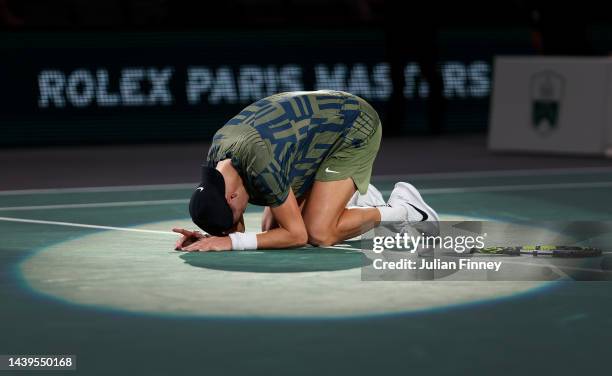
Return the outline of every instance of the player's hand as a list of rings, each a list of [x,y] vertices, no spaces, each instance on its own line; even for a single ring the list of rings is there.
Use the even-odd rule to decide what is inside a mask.
[[[175,250],[181,250],[181,248],[188,246],[196,242],[200,239],[204,238],[208,236],[203,234],[198,231],[190,231],[185,229],[177,228],[173,228],[172,231],[178,233],[182,235],[175,244]]]
[[[228,251],[232,249],[232,244],[231,240],[228,236],[220,237],[216,237],[213,236],[209,237],[202,238],[190,245],[181,248],[180,250],[189,252],[206,251]]]

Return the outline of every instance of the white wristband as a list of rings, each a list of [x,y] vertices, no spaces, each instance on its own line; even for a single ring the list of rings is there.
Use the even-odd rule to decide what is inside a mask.
[[[257,249],[257,240],[256,233],[246,233],[237,232],[229,234],[232,244],[232,250],[253,250]]]

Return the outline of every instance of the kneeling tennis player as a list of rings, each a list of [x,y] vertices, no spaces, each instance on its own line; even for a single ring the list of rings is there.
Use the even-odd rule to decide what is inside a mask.
[[[201,174],[201,182],[192,194],[189,210],[193,222],[209,235],[183,229],[172,230],[183,235],[177,243],[177,249],[190,251],[298,248],[309,243],[316,246],[328,246],[359,235],[384,221],[402,223],[428,234],[438,233],[438,216],[423,200],[415,188],[407,183],[397,183],[387,203],[377,207],[346,207],[356,192],[367,194],[374,161],[380,146],[382,129],[378,114],[365,100],[346,92],[322,90],[280,93],[260,100],[248,106],[216,132]],[[261,233],[245,232],[243,215],[249,203],[265,207]]]

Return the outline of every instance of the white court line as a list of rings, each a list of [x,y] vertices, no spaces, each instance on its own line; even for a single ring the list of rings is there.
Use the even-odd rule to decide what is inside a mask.
[[[0,196],[5,195],[15,195],[38,194],[50,194],[73,193],[88,193],[111,192],[149,191],[158,190],[185,189],[195,188],[198,183],[192,183],[164,184],[138,185],[114,186],[88,187],[60,188],[38,189],[8,190],[0,191]]]
[[[612,187],[612,182],[592,182],[588,183],[572,183],[550,184],[537,184],[515,185],[463,187],[435,188],[431,188],[421,189],[419,193],[427,195],[484,192],[494,192],[547,190],[585,188],[603,188]],[[138,206],[142,206],[162,204],[183,204],[188,202],[188,199],[172,199],[170,200],[123,201],[116,202],[96,203],[70,204],[42,205],[26,206],[0,207],[0,211],[18,211],[37,210],[91,208],[106,207]],[[391,190],[381,190],[382,193],[387,194],[391,193]]]
[[[344,250],[355,251],[359,251],[363,250],[361,248],[346,246],[325,246],[320,248],[331,249]]]
[[[111,230],[131,232],[150,233],[170,235],[178,236],[174,232],[166,231],[153,230],[139,229],[119,227],[110,226],[94,225],[78,223],[67,222],[53,221],[39,220],[19,218],[9,217],[0,217],[0,221],[13,222],[24,223],[53,225],[73,227],[88,228],[98,229],[105,230]]]
[[[432,179],[482,177],[527,176],[550,175],[561,175],[565,174],[569,175],[595,173],[612,173],[612,167],[588,167],[582,168],[571,168],[533,169],[477,171],[433,173],[424,173],[389,175],[375,175],[372,179],[387,180],[401,180],[415,178]],[[0,191],[0,196],[7,195],[80,193],[113,192],[145,191],[158,190],[185,189],[189,189],[197,186],[198,182],[192,182],[188,183],[164,184],[129,185],[123,186],[82,187],[10,190]]]
[[[375,175],[373,178],[383,180],[393,180],[398,181],[406,178],[427,179],[469,178],[488,177],[502,177],[525,176],[556,175],[577,175],[593,173],[612,173],[612,167],[576,167],[572,168],[560,168],[538,169],[524,169],[502,170],[469,171],[457,172],[427,173]]]
[[[167,200],[157,200],[135,201],[127,201],[109,202],[93,203],[71,204],[44,205],[24,206],[4,207],[0,207],[0,211],[17,211],[38,210],[61,209],[97,208],[104,207],[117,207],[142,206],[168,204],[179,204],[188,203],[190,199],[169,199]]]
[[[597,182],[575,183],[540,184],[509,185],[497,186],[486,186],[464,187],[434,188],[428,188],[419,190],[423,194],[436,194],[459,193],[484,192],[522,191],[539,190],[552,190],[563,189],[586,188],[599,188],[612,187],[612,181],[610,182]]]

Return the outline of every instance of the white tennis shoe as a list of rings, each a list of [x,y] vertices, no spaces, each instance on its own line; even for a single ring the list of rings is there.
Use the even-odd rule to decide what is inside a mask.
[[[436,212],[429,206],[425,202],[415,187],[409,183],[403,182],[397,182],[391,194],[387,204],[392,207],[401,207],[405,208],[407,213],[405,222],[402,224],[403,229],[407,225],[426,235],[435,236],[439,234],[439,218]]]

